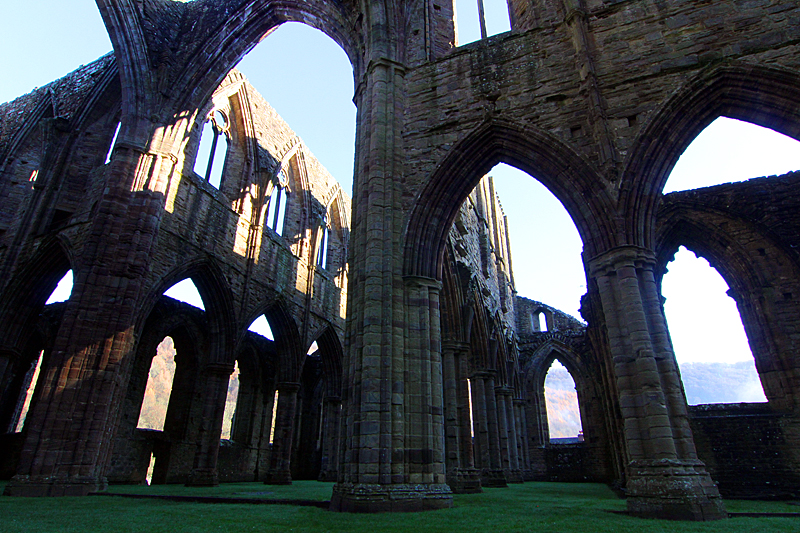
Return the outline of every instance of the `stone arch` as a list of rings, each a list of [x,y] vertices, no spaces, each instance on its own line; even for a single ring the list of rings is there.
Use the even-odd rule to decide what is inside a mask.
[[[76,282],[81,270],[73,267],[76,263],[72,255],[72,250],[64,238],[54,237],[44,241],[27,264],[17,272],[6,286],[0,307],[0,336],[4,348],[8,349],[25,342],[26,331],[32,326],[48,298],[64,275],[72,268]]]
[[[581,401],[581,391],[586,390],[589,386],[588,370],[581,358],[568,344],[554,336],[549,339],[532,354],[524,372],[525,380],[526,396],[531,404],[530,415],[539,417],[539,423],[529,426],[536,429],[531,436],[538,439],[537,445],[547,445],[549,441],[549,430],[547,430],[547,418],[544,397],[544,385],[547,374],[554,361],[558,360],[568,371],[575,382],[582,419],[584,411]]]
[[[233,364],[233,352],[232,347],[236,338],[236,314],[234,308],[234,298],[225,276],[214,259],[202,259],[189,260],[162,278],[158,284],[146,294],[141,308],[143,312],[139,317],[136,331],[140,331],[153,308],[164,292],[176,283],[184,279],[191,278],[203,300],[208,326],[207,336],[209,340],[209,363]]]
[[[108,477],[111,482],[140,483],[144,480],[151,453],[156,459],[156,468],[153,475],[153,483],[185,482],[190,473],[186,466],[191,464],[198,427],[197,417],[190,414],[198,408],[196,389],[201,369],[208,363],[209,345],[207,318],[202,310],[162,297],[152,309],[138,335],[138,340],[132,359],[125,395],[120,404],[120,416],[115,430],[114,445]],[[150,369],[158,347],[166,337],[171,337],[174,343],[176,367],[163,428],[160,432],[137,429],[146,390]]]
[[[699,133],[720,115],[734,118],[772,129],[796,139],[800,138],[800,73],[786,69],[739,64],[705,70],[690,81],[661,107],[638,138],[622,177],[620,204],[626,215],[626,242],[652,249],[655,234],[654,221],[662,190],[671,171],[680,156]]]
[[[657,236],[656,279],[659,289],[668,264],[679,246],[683,245],[696,254],[707,259],[729,286],[731,295],[736,302],[765,394],[773,407],[790,410],[799,400],[791,383],[791,376],[798,363],[791,341],[786,338],[793,326],[784,322],[786,311],[776,312],[776,305],[781,306],[792,302],[779,295],[779,302],[775,301],[774,294],[786,291],[794,292],[786,285],[800,278],[800,266],[789,252],[754,224],[711,208],[685,205],[668,209],[660,217]],[[747,245],[755,242],[759,243],[757,249]]]
[[[267,320],[273,334],[276,352],[277,378],[279,382],[296,383],[300,376],[306,353],[302,348],[303,344],[297,322],[291,313],[287,304],[279,297],[253,311],[245,321],[245,328],[241,330],[240,343],[250,324],[263,314]]]
[[[316,339],[320,350],[322,364],[326,382],[325,389],[325,394],[334,397],[341,397],[343,373],[343,363],[344,353],[342,344],[332,326],[327,326]]]
[[[601,178],[570,148],[547,133],[508,122],[492,121],[483,124],[454,146],[434,171],[417,197],[406,227],[404,247],[404,274],[441,280],[442,266],[446,237],[462,203],[484,174],[499,162],[504,162],[526,172],[540,181],[560,200],[574,221],[589,256],[611,247],[616,233],[608,214],[614,211],[612,201],[603,187]]]

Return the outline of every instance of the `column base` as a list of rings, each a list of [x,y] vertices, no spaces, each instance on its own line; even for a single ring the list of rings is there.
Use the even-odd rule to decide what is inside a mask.
[[[657,461],[634,461],[629,464],[626,488],[628,510],[630,514],[643,517],[679,520],[705,521],[727,518],[728,516],[716,486],[700,461],[655,460]]]
[[[507,480],[503,470],[493,470],[485,469],[481,471],[481,485],[485,488],[502,488],[507,487]]]
[[[368,513],[391,512],[414,512],[450,508],[452,504],[452,493],[447,484],[395,484],[389,485],[369,484],[337,483],[334,487],[329,510],[341,512]]]
[[[467,494],[482,493],[480,474],[477,469],[471,469],[456,469],[452,474],[447,476],[447,482],[454,494]]]
[[[277,485],[291,485],[292,483],[291,473],[287,469],[287,471],[268,471],[265,477],[264,484]]]
[[[323,470],[320,473],[317,480],[321,482],[329,482],[333,481],[333,482],[337,481],[338,475],[338,471],[332,471],[328,470],[328,471]]]
[[[516,484],[520,484],[524,482],[523,475],[521,470],[509,470],[504,472],[508,483]]]
[[[9,481],[3,493],[4,496],[37,497],[50,496],[54,497],[67,496],[85,496],[92,492],[97,492],[105,490],[108,484],[104,477],[96,478],[91,476],[59,477],[34,476],[16,475]]]
[[[188,487],[196,487],[219,486],[219,479],[217,469],[213,468],[214,469],[193,469],[185,484]]]

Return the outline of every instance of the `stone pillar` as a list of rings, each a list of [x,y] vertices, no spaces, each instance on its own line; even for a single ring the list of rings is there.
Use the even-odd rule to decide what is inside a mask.
[[[105,169],[106,187],[86,235],[81,255],[76,262],[90,267],[75,270],[75,284],[56,337],[50,361],[41,381],[41,399],[28,415],[31,426],[26,435],[17,472],[5,489],[6,494],[15,496],[84,495],[104,488],[119,416],[119,408],[130,371],[135,336],[134,329],[140,311],[137,307],[163,212],[165,193],[177,159],[168,152],[171,148],[163,127],[156,127],[148,120],[135,120],[131,117],[120,136],[111,162]],[[137,133],[158,138],[158,146],[151,149],[147,141],[136,143],[129,139]]]
[[[323,400],[323,426],[321,460],[321,468],[319,476],[319,481],[335,481],[338,475],[339,459],[339,447],[341,404],[341,398],[337,396],[326,396]]]
[[[507,483],[501,467],[499,436],[497,430],[497,410],[494,389],[494,371],[481,371],[473,374],[472,380],[473,390],[473,415],[475,419],[476,433],[479,454],[479,465],[482,487],[505,487]]]
[[[275,390],[268,386],[265,390],[262,396],[262,415],[259,429],[258,446],[258,453],[256,463],[256,481],[266,481],[269,472],[271,461],[271,454],[270,433],[272,429],[272,420],[274,409],[277,407],[275,403]]]
[[[510,460],[510,444],[506,402],[506,396],[502,386],[494,387],[494,396],[496,401],[497,417],[497,427],[499,447],[500,466],[507,481],[510,481],[510,473],[511,469]]]
[[[631,461],[627,466],[627,499],[629,511],[636,515],[676,519],[706,520],[723,518],[727,515],[716,487],[696,454],[688,421],[686,403],[653,275],[654,255],[648,250],[631,246],[611,250],[589,261],[589,272],[597,285],[603,309],[624,427],[625,443]]]
[[[230,376],[234,369],[233,365],[222,363],[213,363],[206,366],[204,373],[206,378],[203,397],[202,416],[198,436],[193,468],[186,482],[186,486],[215,486],[219,484],[219,478],[217,468],[221,431]]]
[[[498,391],[503,398],[505,406],[506,420],[508,436],[508,446],[509,466],[507,476],[508,482],[513,483],[523,483],[522,471],[520,465],[518,443],[517,418],[515,413],[515,409],[513,397],[513,389],[507,387],[503,387]]]
[[[514,398],[513,402],[516,419],[520,469],[521,467],[523,481],[532,481],[533,475],[531,470],[531,466],[528,435],[527,430],[525,407],[525,401],[521,398]]]
[[[444,374],[446,454],[447,482],[454,493],[474,493],[481,492],[479,472],[474,467],[469,409],[468,389],[466,382],[466,371],[462,372],[462,361],[466,361],[467,346],[460,343],[449,343],[443,346],[443,370]]]
[[[291,484],[291,453],[297,403],[297,395],[300,388],[300,383],[283,382],[278,385],[278,401],[276,418],[270,460],[270,467],[265,479],[264,484]]]
[[[406,67],[396,59],[408,55],[386,36],[386,13],[383,8],[370,19],[373,39],[368,48],[370,55],[363,69],[354,100],[358,108],[355,171],[349,264],[348,293],[343,385],[344,425],[339,479],[332,496],[331,510],[365,512],[438,509],[452,506],[452,494],[445,480],[440,328],[438,303],[440,283],[432,279],[403,276],[403,235],[407,221],[404,172],[407,160],[403,142]]]

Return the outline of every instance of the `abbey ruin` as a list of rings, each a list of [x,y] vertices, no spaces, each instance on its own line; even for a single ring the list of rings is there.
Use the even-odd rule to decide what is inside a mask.
[[[453,495],[532,480],[586,480],[610,483],[624,493],[631,514],[706,521],[727,516],[721,496],[779,498],[800,493],[800,173],[665,195],[660,191],[677,159],[699,132],[720,115],[745,120],[800,139],[800,5],[776,0],[508,0],[512,31],[457,47],[452,1],[354,2],[347,0],[96,0],[114,47],[114,52],[0,108],[0,425],[0,474],[9,480],[5,494],[31,496],[85,495],[115,483],[142,483],[150,456],[155,457],[154,482],[206,485],[243,480],[282,484],[298,478],[334,481],[331,509],[358,512],[419,511],[452,506]],[[233,67],[260,40],[289,20],[319,28],[343,48],[352,63],[357,113],[354,190],[351,200],[291,129]],[[664,316],[660,279],[681,244],[710,260],[725,278],[737,303],[768,403],[688,407]],[[565,206],[581,235],[587,286],[579,321],[545,304],[516,296],[506,222],[487,172],[503,161],[539,179]],[[559,448],[549,440],[543,394],[544,374],[557,358],[575,378],[585,440]],[[164,431],[136,429],[148,372],[158,344],[169,335],[176,345],[175,376]],[[236,365],[241,375],[232,436],[220,444],[228,381]],[[189,277],[202,295],[205,312],[163,297],[167,288]],[[72,269],[74,287],[68,302],[44,307],[57,282]],[[22,401],[30,385],[36,385],[24,427],[18,428]],[[247,331],[264,314],[275,340]],[[34,384],[31,370],[42,353],[42,367]]]

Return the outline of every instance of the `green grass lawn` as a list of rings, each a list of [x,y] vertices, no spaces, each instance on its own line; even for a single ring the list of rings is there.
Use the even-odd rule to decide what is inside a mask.
[[[285,505],[204,504],[108,497],[24,498],[0,497],[0,531],[32,533],[41,532],[218,532],[378,532],[484,532],[495,533],[525,531],[572,532],[741,532],[800,531],[800,518],[738,518],[706,523],[675,522],[634,518],[610,512],[625,510],[625,503],[602,484],[527,483],[502,489],[485,489],[484,493],[475,495],[455,495],[452,509],[419,513],[367,515],[341,514],[316,508]],[[296,482],[290,486],[271,486],[258,483],[225,484],[214,488],[187,488],[179,485],[161,486],[111,486],[110,492],[243,497],[252,498],[328,500],[333,483]],[[728,511],[799,512],[800,507],[780,502],[728,501]]]

